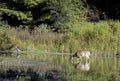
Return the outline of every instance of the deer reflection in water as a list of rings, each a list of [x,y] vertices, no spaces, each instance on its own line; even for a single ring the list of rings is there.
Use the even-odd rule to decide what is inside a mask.
[[[74,64],[72,65],[76,68],[75,69],[82,71],[89,71],[90,69],[90,62],[85,62],[87,63],[83,64],[80,62],[76,64]]]

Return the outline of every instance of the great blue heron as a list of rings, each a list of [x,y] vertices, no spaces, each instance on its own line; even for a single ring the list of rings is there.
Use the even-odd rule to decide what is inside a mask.
[[[20,57],[19,52],[21,52],[21,50],[16,46],[17,55],[17,59],[21,58]]]
[[[21,51],[16,45],[16,51],[19,52]]]

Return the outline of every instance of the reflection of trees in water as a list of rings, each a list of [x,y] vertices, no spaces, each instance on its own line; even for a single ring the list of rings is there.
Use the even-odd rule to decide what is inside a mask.
[[[61,81],[61,80],[65,81],[67,80],[63,77],[62,76],[60,71],[54,70],[50,70],[45,72],[41,72],[35,71],[29,68],[27,71],[23,70],[16,70],[10,69],[5,71],[1,71],[0,74],[0,81],[7,81],[5,80],[10,81],[21,81],[22,78],[22,81],[24,80],[24,81],[28,80],[26,81],[47,81],[45,80],[54,81]]]
[[[25,78],[25,80],[28,75],[30,77],[28,79],[31,81],[35,80],[38,81],[37,79],[38,79],[39,74],[38,74],[31,69],[26,70],[28,71],[20,70],[21,71],[15,70],[10,69],[6,71],[1,71],[0,74],[0,79],[6,80],[4,79],[9,80],[10,79],[15,80],[19,80],[21,78]]]

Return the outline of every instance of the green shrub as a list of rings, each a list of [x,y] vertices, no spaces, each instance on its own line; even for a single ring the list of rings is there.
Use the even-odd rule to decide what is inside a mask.
[[[7,35],[7,34],[0,31],[0,50],[2,51],[11,50],[12,49],[14,45],[12,43],[10,39]]]

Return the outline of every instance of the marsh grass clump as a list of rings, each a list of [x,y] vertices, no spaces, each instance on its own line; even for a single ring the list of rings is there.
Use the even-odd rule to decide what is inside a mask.
[[[14,46],[14,45],[11,40],[9,36],[8,38],[8,36],[5,32],[5,31],[0,29],[0,51],[3,52],[7,51],[11,51]]]
[[[117,20],[117,22],[113,21],[106,22],[108,21],[102,21],[97,23],[83,22],[78,24],[77,22],[71,29],[72,33],[72,34],[67,35],[70,36],[68,39],[70,42],[71,38],[74,42],[71,43],[75,45],[72,45],[74,48],[72,49],[76,48],[74,47],[82,49],[87,50],[85,49],[89,50],[94,51],[96,50],[97,51],[101,51],[105,52],[106,51],[111,51],[109,52],[115,51],[113,52],[119,51],[118,48],[120,47],[119,44],[119,37],[118,32],[120,27],[118,27],[119,23]],[[110,23],[108,22],[114,22],[115,23],[111,25],[114,25],[111,27]],[[76,42],[75,40],[79,41],[77,44],[76,46],[75,43]],[[113,32],[114,30],[114,34]]]
[[[120,76],[118,75],[111,75],[111,81],[119,81],[120,80]]]

